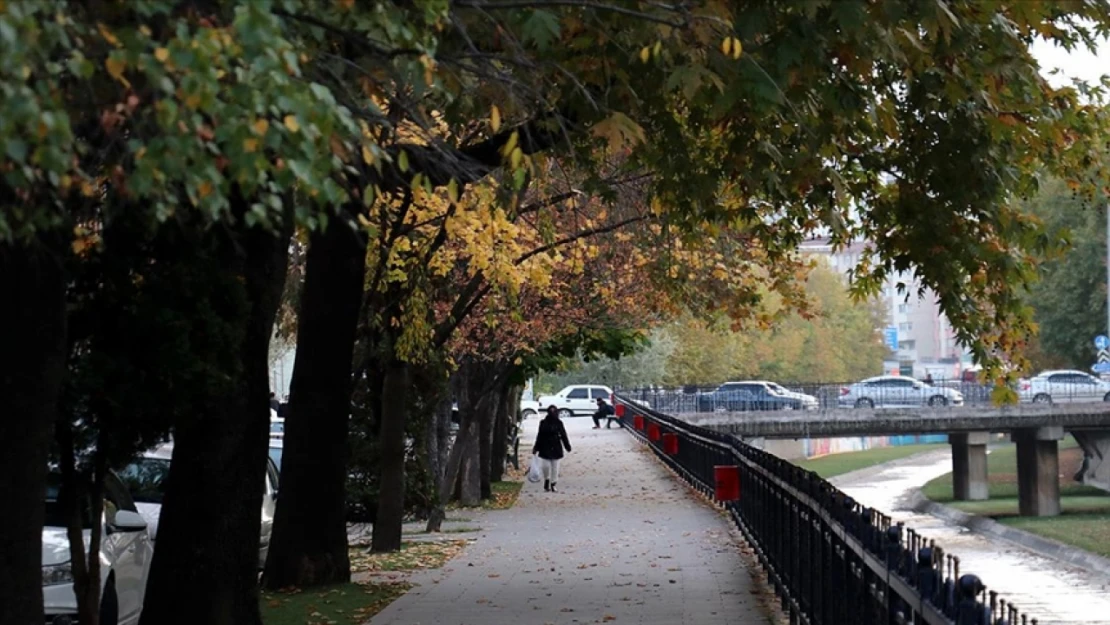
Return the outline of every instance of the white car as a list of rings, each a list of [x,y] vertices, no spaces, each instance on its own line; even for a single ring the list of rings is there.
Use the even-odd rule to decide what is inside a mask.
[[[531,418],[539,413],[539,402],[535,402],[531,400],[521,400],[521,419],[533,419]]]
[[[136,503],[137,509],[148,525],[151,538],[156,540],[165,482],[169,472],[173,451],[173,443],[167,443],[149,451],[119,472],[121,479],[125,483]],[[279,470],[271,456],[267,461],[267,467],[261,514],[259,568],[264,567],[272,532],[276,505]],[[271,439],[271,449],[276,441],[280,448],[280,440]]]
[[[906,407],[963,405],[964,399],[961,393],[954,389],[936,386],[931,386],[912,378],[903,376],[879,376],[860,381],[842,389],[838,402],[841,407],[870,408],[895,407]]]
[[[1110,401],[1110,383],[1081,371],[1069,370],[1044,371],[1031,379],[1021,381],[1019,385],[1019,397],[1022,402],[1045,403],[1074,403]]]
[[[139,622],[154,545],[147,531],[148,524],[139,513],[125,486],[115,474],[109,473],[104,480],[104,512],[97,522],[103,524],[99,551],[101,595],[100,622],[105,625],[133,625]],[[42,537],[42,577],[46,623],[50,625],[77,624],[77,612],[66,518],[57,501],[60,476],[52,472],[49,477],[45,501],[46,514]],[[87,494],[82,509],[85,513],[83,536],[86,551],[91,539],[92,520],[88,516]]]
[[[587,415],[592,414],[598,409],[596,400],[600,398],[611,404],[613,392],[609,387],[598,385],[569,385],[554,395],[540,397],[538,403],[541,410],[545,410],[552,405],[556,406],[559,410],[559,417],[564,418],[583,414]]]

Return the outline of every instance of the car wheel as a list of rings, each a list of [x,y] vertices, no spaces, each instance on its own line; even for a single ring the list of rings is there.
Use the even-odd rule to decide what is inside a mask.
[[[928,406],[948,406],[948,401],[946,397],[940,396],[934,396],[928,399]]]
[[[118,598],[115,587],[115,580],[113,575],[106,583],[101,600],[99,621],[101,625],[117,625],[119,609],[118,604]]]
[[[1103,401],[1106,402],[1110,402],[1110,393],[1108,393],[1104,396]]]
[[[866,398],[862,398],[857,400],[855,404],[855,408],[874,408],[874,402],[870,399]]]
[[[1036,395],[1033,399],[1033,403],[1048,404],[1052,404],[1052,399],[1050,395],[1043,393]]]
[[[562,419],[570,418],[574,416],[573,412],[570,409],[564,408],[558,411],[558,416]]]
[[[527,409],[522,412],[522,417],[523,419],[527,419],[531,418],[536,415],[536,412],[530,409]]]

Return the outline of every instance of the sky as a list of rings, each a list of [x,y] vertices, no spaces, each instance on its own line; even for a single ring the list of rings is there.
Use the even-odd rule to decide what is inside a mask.
[[[1069,78],[1080,78],[1092,83],[1098,82],[1103,73],[1110,74],[1110,42],[1103,40],[1096,54],[1091,54],[1086,48],[1069,53],[1061,47],[1039,40],[1032,46],[1032,52],[1042,66],[1042,70],[1050,84],[1058,87],[1070,84]],[[1051,77],[1047,72],[1058,67],[1063,73]]]

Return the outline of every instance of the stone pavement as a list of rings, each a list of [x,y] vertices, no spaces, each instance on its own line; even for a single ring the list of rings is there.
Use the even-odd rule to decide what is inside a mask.
[[[480,538],[442,569],[417,581],[419,585],[375,616],[370,625],[437,625],[635,623],[669,625],[767,624],[769,617],[726,518],[675,478],[628,434],[616,428],[593,430],[590,418],[565,419],[573,451],[563,460],[558,493],[544,493],[541,484],[527,483],[516,505],[511,510],[482,514]],[[529,452],[539,419],[525,421],[521,449]]]

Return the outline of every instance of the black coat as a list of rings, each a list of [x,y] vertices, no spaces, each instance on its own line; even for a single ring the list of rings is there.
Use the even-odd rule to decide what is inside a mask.
[[[540,422],[536,441],[532,452],[541,458],[550,460],[561,459],[564,455],[563,451],[564,447],[568,453],[571,449],[564,425],[558,417],[547,416]]]

